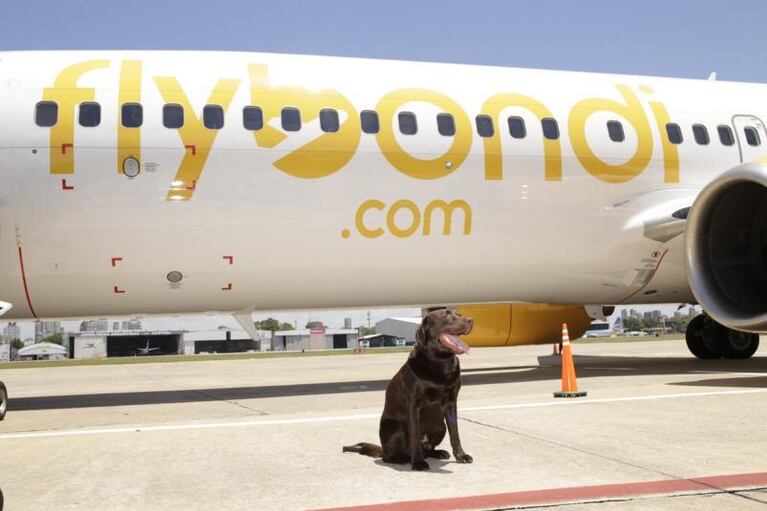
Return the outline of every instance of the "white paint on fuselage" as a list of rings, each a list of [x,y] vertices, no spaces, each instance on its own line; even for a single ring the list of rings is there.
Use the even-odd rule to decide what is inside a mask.
[[[0,54],[0,299],[15,304],[7,318],[30,318],[17,252],[17,238],[23,246],[27,282],[33,307],[40,318],[280,309],[508,302],[618,303],[633,295],[632,303],[692,300],[680,257],[669,257],[652,282],[658,292],[644,296],[634,278],[643,260],[656,251],[670,248],[644,237],[641,228],[625,228],[639,211],[632,206],[634,198],[650,192],[678,189],[692,198],[711,178],[740,163],[738,144],[728,148],[719,143],[715,126],[728,123],[736,112],[759,116],[766,89],[761,85],[424,63],[238,53],[142,52],[10,52]],[[375,109],[379,99],[393,90],[412,87],[436,90],[458,102],[473,122],[487,98],[507,91],[531,96],[546,104],[560,124],[564,178],[559,182],[544,181],[542,136],[535,117],[521,108],[506,108],[494,122],[503,146],[503,180],[485,181],[483,138],[474,133],[471,151],[460,169],[439,180],[416,180],[395,169],[380,151],[374,135],[362,134],[356,154],[344,168],[323,179],[298,179],[279,171],[272,163],[320,134],[316,120],[273,149],[260,148],[242,125],[242,107],[251,104],[248,63],[268,64],[271,85],[339,90],[358,110]],[[573,104],[590,96],[620,100],[614,85],[651,86],[654,94],[641,98],[653,133],[653,160],[639,176],[622,184],[604,183],[587,173],[576,158],[569,138],[567,121]],[[177,131],[162,127],[162,99],[152,79],[156,76],[176,76],[199,116],[218,78],[242,79],[191,201],[174,203],[165,198],[185,151]],[[98,128],[75,127],[76,173],[67,176],[49,174],[49,129],[34,125],[34,106],[64,66],[97,57],[111,60],[110,68],[85,74],[77,85],[96,88],[96,99],[102,106],[102,122]],[[452,236],[442,236],[439,220],[429,236],[362,238],[354,228],[356,207],[369,198],[389,204],[408,198],[422,209],[432,200],[466,200],[472,211],[471,236],[461,234],[462,221],[454,222]],[[120,61],[126,59],[143,60],[142,163],[156,163],[156,169],[131,180],[115,172]],[[661,138],[646,100],[661,100],[686,137],[679,149],[681,182],[664,184]],[[445,150],[446,142],[436,131],[434,106],[415,101],[402,107],[419,115],[419,134],[397,137],[414,156],[433,159]],[[628,160],[638,139],[624,119],[627,141],[619,145],[608,139],[602,113],[588,122],[588,139],[593,152],[612,164]],[[526,118],[528,138],[511,139],[505,120],[511,114]],[[712,141],[707,147],[694,144],[691,124],[706,124]],[[385,226],[385,212],[371,210],[365,218],[370,226]],[[165,278],[168,271],[182,271],[185,280],[175,288]],[[62,191],[61,178],[76,188]],[[348,240],[341,237],[343,228],[353,231]],[[115,268],[110,265],[111,257],[123,258]],[[234,254],[233,266],[221,258]]]

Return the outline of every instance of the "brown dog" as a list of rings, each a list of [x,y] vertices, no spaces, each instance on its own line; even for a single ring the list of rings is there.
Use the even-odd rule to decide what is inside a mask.
[[[426,470],[430,467],[424,458],[449,459],[449,452],[436,449],[448,430],[454,456],[459,463],[471,463],[474,459],[463,451],[459,436],[457,422],[457,398],[461,384],[459,360],[457,354],[466,353],[469,348],[458,336],[470,333],[473,323],[472,318],[465,318],[453,310],[442,309],[429,312],[424,318],[416,334],[416,343],[407,361],[387,385],[384,410],[381,418],[379,432],[381,446],[365,443],[342,447],[344,452],[353,452],[374,457],[380,457],[387,463],[410,463],[413,470]]]

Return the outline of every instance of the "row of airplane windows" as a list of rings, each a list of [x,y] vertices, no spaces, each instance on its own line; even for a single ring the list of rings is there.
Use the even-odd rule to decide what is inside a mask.
[[[35,120],[39,127],[52,127],[58,122],[58,103],[43,100],[36,105]],[[84,127],[95,127],[101,124],[101,105],[95,102],[84,102],[79,105],[78,123]],[[143,105],[136,103],[124,103],[121,108],[121,125],[128,128],[137,128],[143,125]],[[184,125],[184,107],[177,104],[165,104],[163,108],[163,124],[166,128],[177,129]],[[207,129],[218,130],[224,128],[224,109],[219,105],[206,105],[203,110],[203,124]],[[263,110],[257,106],[245,106],[242,112],[243,127],[247,130],[256,131],[264,127]],[[281,126],[286,131],[299,131],[302,125],[300,109],[293,107],[284,107],[281,112]],[[320,129],[329,133],[340,131],[340,123],[338,111],[334,109],[323,109],[319,111]],[[417,116],[411,112],[403,111],[398,113],[398,128],[403,135],[415,135],[418,131]],[[360,113],[361,130],[368,134],[378,133],[380,129],[378,113],[372,110],[365,110]],[[451,114],[441,113],[436,116],[438,133],[444,136],[453,136],[456,132],[455,120]],[[495,133],[494,121],[489,115],[477,115],[475,119],[477,133],[482,137],[492,137]],[[526,138],[527,131],[524,119],[516,115],[507,118],[509,133],[513,139]],[[558,139],[560,135],[557,121],[552,118],[542,118],[541,122],[542,134],[547,139]],[[609,138],[615,142],[624,142],[625,134],[622,123],[616,120],[611,120],[606,123]],[[665,125],[668,140],[673,144],[681,144],[684,139],[680,126],[674,122]],[[693,124],[692,129],[694,139],[698,145],[708,145],[710,141],[707,127],[701,124]],[[732,146],[735,142],[733,131],[728,125],[718,125],[717,130],[721,145]],[[744,127],[745,141],[752,146],[760,146],[761,140],[758,131],[752,127]]]

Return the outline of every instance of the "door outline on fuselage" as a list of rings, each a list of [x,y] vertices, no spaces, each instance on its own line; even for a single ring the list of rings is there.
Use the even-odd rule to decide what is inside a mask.
[[[751,161],[751,159],[746,160],[744,157],[743,145],[744,139],[744,133],[740,132],[746,127],[753,127],[757,129],[761,138],[759,146],[755,147],[763,147],[767,142],[767,128],[765,128],[765,124],[760,117],[750,114],[734,114],[731,119],[731,124],[735,133],[735,139],[738,145],[740,162],[744,163],[747,161]],[[749,122],[737,122],[745,119]]]

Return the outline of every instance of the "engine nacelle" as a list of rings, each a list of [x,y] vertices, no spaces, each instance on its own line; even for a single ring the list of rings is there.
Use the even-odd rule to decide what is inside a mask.
[[[689,213],[685,237],[687,276],[691,290],[701,306],[716,321],[732,329],[756,332],[767,332],[767,164],[749,163],[730,170],[706,186],[696,199]]]
[[[470,346],[483,347],[554,343],[561,339],[561,324],[567,323],[571,340],[582,336],[589,326],[592,320],[587,313],[584,306],[540,304],[495,304],[491,305],[482,305],[462,306],[457,308],[460,313],[474,318],[474,327],[471,333],[463,338]]]

